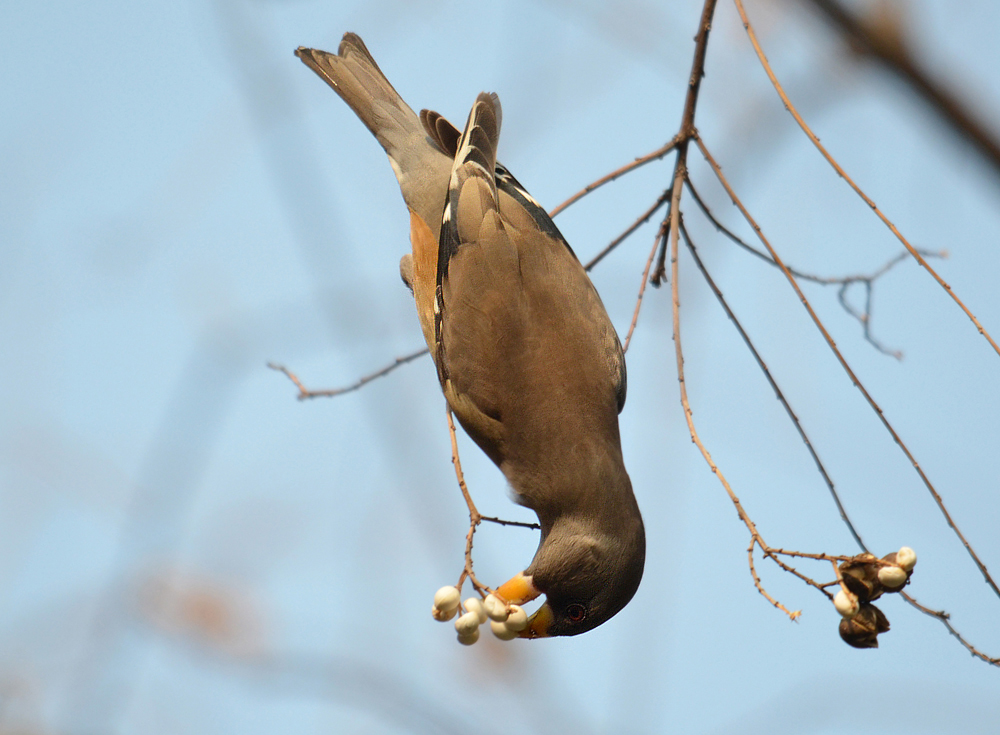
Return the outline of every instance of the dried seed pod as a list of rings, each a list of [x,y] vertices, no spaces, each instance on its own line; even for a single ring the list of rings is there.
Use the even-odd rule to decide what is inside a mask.
[[[840,620],[839,632],[842,639],[851,646],[857,648],[878,648],[877,636],[881,633],[888,631],[890,627],[887,618],[876,606],[868,603],[862,603],[858,612],[853,618]]]
[[[879,597],[884,591],[881,584],[878,580],[878,560],[872,554],[861,554],[840,564],[839,569],[843,583],[862,603],[873,601]]]

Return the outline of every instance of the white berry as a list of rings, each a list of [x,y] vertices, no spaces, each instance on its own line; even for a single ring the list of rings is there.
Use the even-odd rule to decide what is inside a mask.
[[[480,636],[478,625],[477,627],[473,629],[471,633],[465,634],[459,634],[458,641],[463,645],[472,645],[478,641]]]
[[[881,567],[878,571],[878,579],[883,585],[891,590],[895,590],[902,587],[905,583],[907,579],[907,572],[899,566],[891,566]]]
[[[483,601],[483,605],[487,615],[492,621],[502,622],[506,620],[508,616],[508,612],[505,604],[498,598],[494,595],[490,594]]]
[[[853,594],[841,588],[835,596],[833,601],[836,609],[844,618],[851,619],[859,612],[859,603],[857,597]]]
[[[501,640],[507,641],[516,638],[518,635],[517,631],[509,628],[505,622],[491,621],[490,623],[490,627],[494,635]]]
[[[460,636],[467,635],[471,635],[473,631],[477,630],[480,623],[478,616],[475,612],[467,612],[458,617],[455,623],[455,628]]]
[[[527,615],[523,609],[517,605],[511,605],[509,616],[503,624],[510,630],[514,632],[519,632],[525,629],[528,623]]]
[[[457,607],[446,611],[434,606],[432,609],[432,615],[436,621],[446,622],[456,615],[458,609]]]
[[[912,548],[904,546],[896,553],[896,562],[905,572],[911,572],[916,563],[918,557]]]
[[[434,606],[439,609],[445,612],[451,611],[458,608],[460,599],[460,593],[457,587],[453,586],[445,586],[436,591],[434,598]]]
[[[487,619],[487,615],[480,598],[474,597],[470,597],[463,603],[464,607],[467,612],[475,612],[480,624],[485,623]]]

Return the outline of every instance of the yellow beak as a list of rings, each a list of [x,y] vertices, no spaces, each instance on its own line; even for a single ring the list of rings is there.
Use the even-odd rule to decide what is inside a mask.
[[[529,618],[527,627],[518,633],[518,636],[524,638],[532,638],[549,637],[549,629],[554,620],[554,614],[552,609],[548,603],[545,603]]]
[[[496,595],[502,598],[505,602],[520,605],[535,599],[543,593],[534,585],[531,577],[522,573],[517,575],[502,585],[495,591]],[[548,631],[554,619],[554,614],[550,606],[546,603],[529,618],[527,627],[518,633],[518,637],[527,638],[549,637]]]
[[[533,585],[531,576],[526,576],[522,571],[495,590],[495,594],[506,602],[514,604],[521,605],[538,597],[543,593]]]

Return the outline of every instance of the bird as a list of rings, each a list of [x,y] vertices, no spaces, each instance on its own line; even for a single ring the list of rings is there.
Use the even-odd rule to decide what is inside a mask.
[[[519,636],[530,638],[577,635],[596,628],[618,613],[634,597],[643,575],[646,545],[643,521],[623,459],[618,419],[626,398],[626,368],[622,346],[601,299],[574,252],[545,211],[496,158],[503,112],[497,94],[479,93],[461,132],[439,114],[425,109],[416,114],[391,85],[358,35],[346,32],[336,54],[300,46],[294,53],[345,101],[386,152],[410,215],[411,251],[401,258],[400,273],[413,295],[419,320],[445,399],[466,432],[505,476],[516,502],[536,512],[540,527],[540,543],[529,565],[494,591],[505,603],[522,605],[544,594],[545,599]]]

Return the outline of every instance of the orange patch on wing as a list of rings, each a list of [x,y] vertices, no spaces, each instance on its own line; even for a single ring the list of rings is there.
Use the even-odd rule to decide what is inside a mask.
[[[436,287],[438,256],[438,242],[427,223],[415,212],[410,210],[411,230],[410,236],[413,256],[413,290],[418,317],[428,347],[433,355],[435,351],[435,330],[434,307]]]

